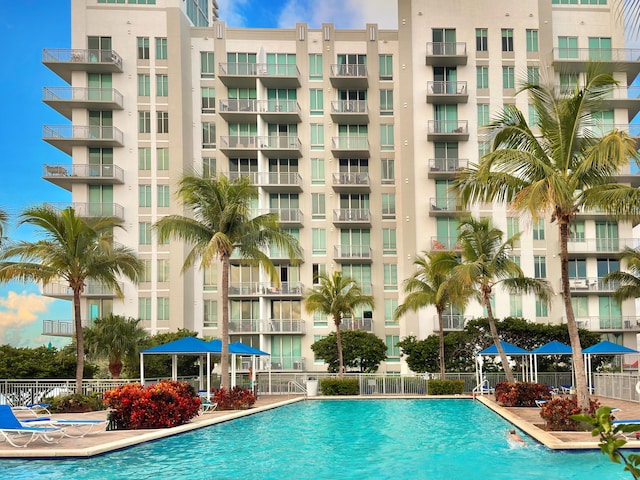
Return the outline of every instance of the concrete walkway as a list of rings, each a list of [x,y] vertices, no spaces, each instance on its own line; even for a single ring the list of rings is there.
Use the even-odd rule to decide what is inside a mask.
[[[129,430],[107,431],[103,428],[95,431],[82,438],[62,438],[58,443],[48,444],[39,440],[32,443],[25,448],[16,448],[5,442],[0,441],[0,458],[42,458],[89,457],[208,426],[296,402],[305,400],[305,396],[261,396],[252,409],[241,411],[216,411],[200,415],[187,424],[172,428],[147,430]],[[539,442],[551,449],[598,449],[598,439],[591,436],[590,432],[547,432],[539,427],[543,422],[539,414],[540,408],[505,408],[496,404],[492,396],[479,396],[478,400]],[[640,403],[637,403],[600,398],[601,404],[621,409],[616,415],[618,419],[640,419]],[[77,414],[53,415],[55,419],[106,419],[106,411]],[[351,397],[365,401],[375,398],[386,399],[395,398],[388,396]],[[629,441],[625,447],[640,449],[640,441]],[[313,397],[308,400],[321,399],[336,399],[336,397]],[[426,399],[425,395],[412,398]]]

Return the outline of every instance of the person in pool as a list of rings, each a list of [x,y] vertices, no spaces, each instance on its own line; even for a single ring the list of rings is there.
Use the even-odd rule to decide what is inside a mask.
[[[516,444],[520,444],[523,446],[525,445],[525,441],[517,434],[515,429],[511,429],[510,428],[509,433],[507,438],[512,442],[515,442]]]

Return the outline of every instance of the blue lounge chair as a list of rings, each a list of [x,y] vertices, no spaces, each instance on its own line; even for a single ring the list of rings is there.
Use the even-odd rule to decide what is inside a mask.
[[[26,427],[32,426],[37,427],[48,427],[57,428],[61,430],[60,432],[63,437],[76,438],[81,438],[88,434],[93,432],[96,427],[106,425],[106,420],[94,420],[72,419],[54,419],[43,417],[35,419],[20,420],[20,423]]]
[[[628,440],[640,440],[640,419],[631,419],[617,420],[617,419],[612,421],[612,426],[614,427],[622,425],[630,425],[637,426],[636,430],[629,432],[619,432],[623,437]]]
[[[15,447],[25,447],[34,441],[40,439],[47,443],[52,443],[60,439],[63,432],[62,428],[51,426],[26,426],[18,420],[9,405],[0,405],[0,436],[6,440],[10,444]]]

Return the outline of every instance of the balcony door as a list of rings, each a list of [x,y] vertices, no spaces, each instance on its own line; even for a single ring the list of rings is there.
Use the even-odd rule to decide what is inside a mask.
[[[457,94],[457,67],[433,67],[434,77],[433,94],[441,94],[445,93],[450,94]]]
[[[102,176],[103,177],[112,177],[114,173],[113,170],[113,148],[89,148],[89,176],[96,177]]]
[[[112,62],[112,41],[111,37],[93,36],[89,36],[87,40],[88,50],[89,48],[88,57],[88,62]]]
[[[446,105],[440,104],[434,106],[435,129],[436,133],[453,133],[458,127],[458,114],[457,105]]]
[[[113,186],[109,185],[89,185],[89,199],[88,212],[90,216],[111,216],[114,214],[113,203]]]
[[[605,221],[603,222],[596,222],[596,243],[597,251],[608,252],[614,252],[619,250],[618,223]]]
[[[114,139],[113,130],[113,120],[111,111],[89,111],[89,133],[88,131],[89,138],[96,139]]]
[[[112,101],[112,75],[110,74],[88,73],[88,94],[87,96],[89,100],[108,101]]]
[[[433,51],[434,55],[456,55],[456,29],[438,28],[434,28],[432,31]]]

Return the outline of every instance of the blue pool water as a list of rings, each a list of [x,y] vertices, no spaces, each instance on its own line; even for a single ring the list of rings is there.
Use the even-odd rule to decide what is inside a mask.
[[[550,451],[522,433],[529,446],[525,448],[511,448],[506,439],[509,424],[480,403],[469,400],[408,400],[364,400],[306,401],[90,459],[49,461],[33,460],[0,460],[0,478],[7,479],[310,479],[403,479],[518,479],[568,480],[575,479],[630,479],[620,465],[612,463],[598,451],[574,453]]]

